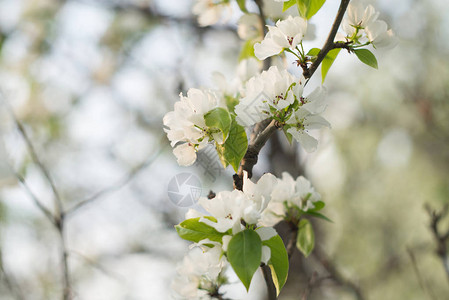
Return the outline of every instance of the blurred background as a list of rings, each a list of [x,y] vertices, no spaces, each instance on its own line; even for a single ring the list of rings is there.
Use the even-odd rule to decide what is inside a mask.
[[[171,202],[167,191],[170,180],[181,173],[195,174],[200,180],[202,194],[232,188],[232,169],[223,170],[210,148],[199,154],[198,164],[185,168],[179,167],[163,130],[162,118],[179,98],[178,94],[194,87],[215,88],[211,74],[218,70],[229,80],[235,77],[242,41],[236,33],[236,22],[242,14],[233,2],[231,18],[226,22],[209,27],[200,27],[191,11],[193,2],[186,0],[0,0],[0,299],[63,299],[65,285],[75,300],[170,299],[170,283],[176,272],[176,267],[188,249],[188,243],[178,238],[173,226],[183,220],[187,208]],[[269,171],[279,176],[286,170],[295,175],[305,172],[327,203],[324,213],[335,223],[317,222],[317,249],[307,260],[296,252],[288,283],[280,299],[320,299],[449,299],[449,282],[442,256],[449,270],[448,239],[438,244],[429,225],[432,220],[424,204],[440,212],[449,201],[449,2],[441,0],[380,0],[372,2],[399,38],[399,45],[392,50],[376,51],[380,70],[370,69],[342,50],[326,78],[329,102],[325,115],[333,128],[321,131],[318,151],[307,156],[297,144],[290,148],[282,135],[275,136],[264,149],[255,170],[255,178]],[[306,43],[307,48],[321,47],[338,8],[339,1],[328,1],[312,20],[316,27],[316,39]],[[248,295],[234,277],[226,296],[236,299],[265,299],[265,285],[258,272]],[[437,225],[443,235],[449,228],[449,215]],[[318,71],[309,85],[312,89],[321,83]],[[299,70],[287,60],[289,69],[299,76]],[[257,12],[257,7],[249,0],[248,9]]]

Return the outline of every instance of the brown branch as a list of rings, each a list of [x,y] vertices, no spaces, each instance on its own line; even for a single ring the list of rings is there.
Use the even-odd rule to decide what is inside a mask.
[[[334,43],[335,37],[339,28],[346,10],[349,4],[350,0],[341,0],[340,6],[333,24],[331,30],[325,43],[320,51],[317,56],[316,60],[312,64],[303,74],[306,79],[311,78],[314,73],[325,57],[329,51],[335,48],[336,44],[341,44],[339,43]]]
[[[331,279],[340,285],[344,286],[351,290],[355,294],[356,299],[360,300],[364,300],[365,298],[360,287],[348,279],[344,277],[340,271],[330,260],[322,251],[319,247],[315,247],[315,249],[312,254],[321,264],[326,270],[329,274]]]
[[[268,300],[277,300],[276,289],[272,280],[271,272],[270,268],[266,265],[265,264],[262,266],[261,267],[266,284],[267,288],[267,296]]]
[[[447,245],[449,241],[449,227],[445,233],[441,233],[438,227],[441,220],[447,216],[449,216],[449,206],[447,203],[440,212],[434,210],[426,203],[425,208],[431,219],[430,224],[430,228],[433,235],[437,243],[437,254],[441,260],[448,279],[449,281],[449,256],[448,249]]]
[[[248,178],[252,178],[252,170],[254,166],[258,160],[258,156],[262,148],[268,140],[273,133],[279,128],[276,121],[272,120],[265,129],[261,132],[252,140],[248,146],[247,152],[242,160],[239,170],[238,174],[234,174],[234,188],[242,191],[243,185],[243,173],[245,170],[248,174]]]

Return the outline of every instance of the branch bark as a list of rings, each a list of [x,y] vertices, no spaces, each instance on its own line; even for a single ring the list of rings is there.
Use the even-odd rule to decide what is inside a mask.
[[[335,48],[337,44],[334,43],[335,37],[342,21],[346,10],[349,4],[350,0],[342,0],[338,11],[330,32],[326,41],[322,48],[318,54],[316,59],[308,69],[303,74],[306,79],[311,78],[314,73],[323,60],[326,56],[329,51]]]

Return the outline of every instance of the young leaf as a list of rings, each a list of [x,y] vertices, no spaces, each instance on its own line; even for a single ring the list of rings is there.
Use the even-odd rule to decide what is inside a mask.
[[[251,40],[249,40],[245,42],[240,53],[239,57],[239,61],[253,57],[255,57],[254,50],[254,46],[255,42]]]
[[[198,242],[204,239],[210,239],[211,241],[222,242],[222,237],[226,234],[217,231],[216,229],[202,222],[199,222],[200,218],[192,218],[186,220],[179,224],[175,226],[177,232],[179,236],[183,239],[194,242]],[[206,217],[213,221],[216,220],[210,217]]]
[[[289,264],[288,255],[283,242],[279,235],[277,235],[268,240],[263,241],[263,245],[265,245],[269,247],[271,251],[271,256],[270,260],[268,264],[271,270],[273,281],[277,291],[278,296],[287,279],[288,274]]]
[[[327,0],[297,0],[298,10],[300,15],[304,18],[309,19],[317,13],[326,1]]]
[[[377,60],[373,53],[367,49],[354,49],[354,52],[361,62],[362,62],[373,68],[378,69],[378,65]]]
[[[229,135],[225,143],[221,145],[217,143],[216,146],[217,152],[223,165],[225,168],[230,164],[237,173],[241,161],[245,154],[248,146],[248,142],[246,134],[245,129],[236,122],[233,116],[230,130]]]
[[[324,83],[325,78],[330,68],[335,60],[341,49],[342,48],[336,48],[338,49],[333,49],[329,51],[325,57],[322,62],[321,75],[322,73],[322,83]]]
[[[315,212],[320,210],[324,208],[325,207],[325,203],[322,201],[316,201],[318,202],[314,202],[314,208],[309,210],[310,211],[311,211]]]
[[[231,126],[232,119],[229,113],[226,109],[219,107],[218,107],[211,110],[204,115],[204,119],[207,126],[212,129],[216,129],[220,130],[223,134],[223,142],[227,139]]]
[[[287,129],[285,125],[283,128],[282,128],[285,135],[290,145],[291,145],[293,140],[293,136],[289,133],[287,131],[288,127]]]
[[[237,3],[239,7],[242,12],[246,13],[248,12],[246,8],[246,3],[245,5],[246,0],[237,0]]]
[[[303,253],[305,257],[308,257],[312,251],[314,247],[315,243],[315,238],[313,228],[310,222],[306,219],[302,219],[299,223],[296,244],[297,248]]]
[[[228,260],[235,272],[248,291],[253,275],[260,265],[262,254],[262,242],[258,234],[253,230],[247,229],[240,232],[232,237],[229,243],[227,251],[227,256]]]
[[[306,18],[309,19],[317,13],[321,8],[326,1],[327,0],[309,0],[309,6],[307,11]]]
[[[293,6],[297,3],[297,0],[290,0],[283,3],[283,12],[284,12],[288,9]]]
[[[320,49],[318,48],[313,48],[309,50],[307,54],[307,56],[317,56],[320,51]]]
[[[311,211],[304,212],[304,214],[312,216],[318,218],[325,220],[329,222],[333,223],[333,221],[322,214],[317,212],[313,210]]]

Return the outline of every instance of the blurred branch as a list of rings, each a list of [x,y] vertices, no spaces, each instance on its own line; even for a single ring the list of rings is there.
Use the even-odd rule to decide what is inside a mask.
[[[333,24],[331,30],[325,43],[322,48],[318,54],[316,59],[308,69],[303,71],[305,72],[303,74],[306,79],[310,79],[329,51],[335,48],[334,40],[341,23],[346,10],[349,4],[350,0],[341,0],[340,6]]]
[[[3,254],[1,248],[0,250],[0,279],[2,276],[2,278],[10,292],[13,297],[18,300],[25,300],[24,296],[21,294],[21,290],[20,289],[11,275],[7,273],[4,267],[3,260]]]
[[[34,163],[37,165],[50,185],[54,196],[55,213],[53,215],[49,210],[45,208],[27,185],[23,177],[16,172],[14,172],[19,180],[26,189],[39,209],[47,216],[57,230],[60,238],[61,248],[62,271],[63,277],[63,300],[72,300],[71,291],[70,276],[68,266],[66,245],[64,231],[64,217],[65,217],[62,206],[62,201],[60,195],[48,170],[39,157],[31,140],[26,132],[24,126],[16,116],[13,109],[2,95],[0,95],[19,132],[26,144],[28,150]]]
[[[273,282],[271,274],[271,270],[270,270],[269,266],[265,265],[261,266],[262,272],[266,283],[267,289],[267,299],[270,300],[276,300],[277,298],[276,293],[276,289]]]
[[[439,224],[441,220],[449,215],[449,206],[447,203],[440,212],[438,212],[430,207],[430,205],[426,204],[425,208],[431,219],[430,228],[435,239],[437,243],[437,249],[436,253],[440,258],[441,260],[448,279],[449,281],[449,256],[448,249],[447,245],[449,241],[449,227],[443,234],[439,229]]]
[[[102,197],[108,194],[112,193],[121,189],[131,181],[143,170],[147,167],[151,165],[156,159],[167,147],[168,143],[160,141],[162,142],[159,144],[166,144],[160,148],[158,152],[149,159],[143,163],[139,165],[133,169],[121,179],[116,183],[97,192],[85,199],[81,201],[66,211],[66,216],[71,216],[80,209],[85,206],[92,203]]]
[[[315,247],[315,249],[312,254],[321,264],[326,270],[329,274],[331,279],[340,285],[346,287],[352,291],[358,300],[364,300],[365,298],[362,291],[359,286],[343,276],[343,275],[340,271],[330,260],[322,251],[319,247]]]
[[[331,278],[330,276],[318,278],[318,273],[315,271],[309,279],[306,287],[302,295],[301,300],[307,300],[310,295],[315,287],[320,285],[322,281]]]
[[[435,295],[433,293],[427,282],[425,282],[425,281],[421,275],[414,253],[411,248],[407,247],[407,249],[406,249],[412,263],[413,269],[418,280],[418,282],[422,290],[430,296],[430,298],[434,300],[437,299]]]

